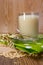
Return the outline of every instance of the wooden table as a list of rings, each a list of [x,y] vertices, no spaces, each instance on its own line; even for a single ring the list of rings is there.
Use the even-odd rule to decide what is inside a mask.
[[[41,58],[34,58],[26,56],[18,58],[12,58],[14,59],[7,58],[3,56],[0,56],[0,65],[43,65],[43,57]]]

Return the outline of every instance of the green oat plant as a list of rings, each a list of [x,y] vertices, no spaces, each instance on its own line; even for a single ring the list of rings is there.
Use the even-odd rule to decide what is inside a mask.
[[[14,46],[15,47],[20,50],[24,52],[29,53],[35,54],[43,52],[43,38],[38,38],[35,40],[27,40],[17,39],[11,38],[12,41]]]
[[[0,44],[3,44],[7,46],[8,44],[8,42],[6,40],[0,39]]]
[[[3,35],[0,39],[0,44],[3,44],[7,46],[11,44],[13,45],[13,47],[23,52],[35,54],[43,52],[43,35],[39,35],[36,39],[29,39],[25,40],[27,39],[24,39],[20,38],[22,39],[18,38],[20,39],[10,37],[10,35],[8,36],[4,36],[3,38]]]

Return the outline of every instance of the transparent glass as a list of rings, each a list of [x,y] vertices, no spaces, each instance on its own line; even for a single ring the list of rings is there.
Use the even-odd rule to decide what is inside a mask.
[[[18,17],[18,27],[17,31],[22,35],[26,37],[37,37],[38,33],[38,26],[39,18],[39,14],[37,13],[32,13],[34,12],[30,13],[21,13]]]

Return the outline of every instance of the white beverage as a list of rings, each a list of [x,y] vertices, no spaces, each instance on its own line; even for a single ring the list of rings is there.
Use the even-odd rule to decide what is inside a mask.
[[[30,36],[34,36],[32,37],[37,36],[38,32],[38,15],[33,14],[35,15],[31,14],[29,15],[25,14],[27,15],[23,14],[25,15],[20,15],[19,18],[19,29],[21,34],[23,35]]]

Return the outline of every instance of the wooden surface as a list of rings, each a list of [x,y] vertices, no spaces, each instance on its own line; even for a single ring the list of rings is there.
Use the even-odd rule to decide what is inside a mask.
[[[39,13],[39,17],[40,15],[39,20],[39,32],[43,33],[43,0],[0,0],[0,33],[16,33],[16,30],[18,26],[17,23],[18,25],[18,15],[23,12],[29,13],[30,12],[34,12]],[[38,58],[36,59],[28,57],[16,58],[12,59],[4,57],[5,56],[0,56],[0,65],[43,65],[43,58]]]
[[[16,32],[17,27],[18,25],[17,26],[18,20],[18,15],[22,12],[27,12],[25,13],[29,12],[27,13],[31,12],[29,13],[34,12],[39,13],[39,17],[40,15],[39,20],[39,32],[43,33],[43,0],[0,0],[0,33],[12,33]]]
[[[0,65],[43,65],[43,58],[33,58],[25,56],[25,57],[16,58],[16,57],[13,59],[8,58],[3,56],[0,56]]]

